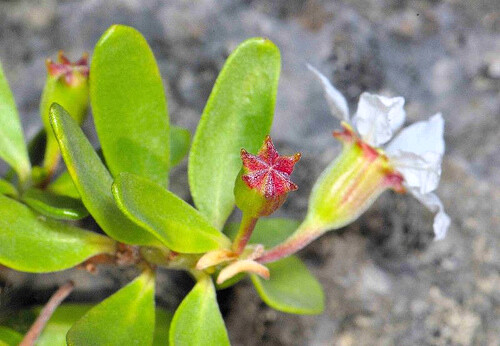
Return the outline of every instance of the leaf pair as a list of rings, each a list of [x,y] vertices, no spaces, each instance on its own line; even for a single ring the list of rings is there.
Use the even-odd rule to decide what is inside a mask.
[[[222,246],[227,246],[228,242],[224,235],[210,225],[196,210],[161,186],[147,179],[128,173],[121,173],[113,189],[118,205],[113,198],[111,187],[113,182],[112,178],[75,121],[59,105],[54,105],[51,109],[51,122],[62,152],[66,164],[84,204],[103,230],[114,239],[127,243],[145,245],[157,245],[162,243],[174,251],[189,253],[197,253],[212,250]],[[128,215],[126,217],[120,209]]]
[[[0,263],[16,270],[31,272],[48,272],[62,270],[72,267],[90,257],[102,253],[113,253],[115,249],[115,242],[109,238],[71,226],[53,221],[37,214],[23,204],[2,195],[18,197],[18,192],[16,188],[5,180],[0,180],[0,245]],[[31,179],[31,166],[14,100],[0,65],[0,157],[9,163],[18,174],[21,185]],[[86,211],[81,206],[78,201],[32,189],[23,193],[21,200],[36,210],[55,218],[68,219],[77,219],[86,215]]]
[[[113,179],[78,125],[64,109],[55,103],[50,109],[50,120],[68,170],[86,208],[105,232],[114,239],[128,244],[151,245],[159,243],[154,236],[136,225],[120,212],[114,201],[111,191]]]

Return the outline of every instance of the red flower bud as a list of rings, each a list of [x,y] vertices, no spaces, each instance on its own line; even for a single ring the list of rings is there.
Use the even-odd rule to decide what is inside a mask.
[[[88,54],[84,53],[81,59],[73,63],[64,55],[63,51],[59,51],[58,56],[58,63],[54,62],[50,59],[46,59],[46,64],[49,75],[57,79],[64,77],[64,82],[69,86],[78,86],[82,81],[86,81],[89,75]]]
[[[290,176],[296,163],[302,156],[298,153],[292,156],[279,156],[272,142],[270,136],[267,136],[257,155],[250,154],[244,149],[241,150],[241,157],[243,164],[242,170],[238,176],[235,186],[235,191],[236,203],[242,211],[247,212],[256,217],[269,215],[281,206],[284,202],[289,191],[297,190],[298,186],[290,180]]]

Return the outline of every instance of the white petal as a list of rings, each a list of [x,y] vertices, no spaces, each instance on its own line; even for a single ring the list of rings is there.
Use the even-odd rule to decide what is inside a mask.
[[[307,64],[308,69],[313,72],[323,85],[324,90],[326,99],[332,113],[336,118],[349,122],[349,111],[347,102],[345,98],[340,91],[339,91],[332,85],[328,79],[315,68],[309,64]]]
[[[410,189],[414,196],[432,212],[436,213],[434,218],[433,227],[435,235],[435,240],[440,240],[444,238],[451,222],[449,217],[444,210],[443,204],[437,195],[433,193],[424,194],[420,194],[418,191]]]
[[[434,152],[442,156],[445,150],[445,145],[443,136],[444,128],[444,122],[441,113],[437,113],[428,120],[415,123],[403,129],[386,148],[387,153],[396,153],[400,151],[405,152],[410,152],[421,156],[427,152]]]
[[[391,159],[396,169],[403,174],[407,186],[418,190],[420,194],[426,194],[436,189],[438,185],[441,173],[441,163],[445,148],[443,136],[444,126],[444,121],[440,113],[438,113],[426,121],[418,122],[402,130],[390,144],[386,147],[386,153]]]
[[[404,97],[398,97],[390,98],[365,92],[360,97],[356,114],[353,118],[353,122],[357,130],[363,139],[373,146],[379,146],[389,141],[397,130],[403,125],[406,115],[403,107],[405,102]]]
[[[398,171],[403,175],[404,179],[405,185],[413,189],[417,189],[420,194],[425,194],[431,192],[437,188],[441,174],[441,167],[442,157],[440,154],[433,152],[427,152],[422,155],[418,155],[414,153],[398,151],[397,153],[386,153],[390,158],[392,163],[396,169]]]

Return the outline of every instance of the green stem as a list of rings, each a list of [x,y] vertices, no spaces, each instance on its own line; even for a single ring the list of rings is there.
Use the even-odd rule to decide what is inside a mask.
[[[233,241],[232,250],[238,254],[242,253],[250,238],[257,222],[259,218],[251,216],[247,213],[243,212],[242,218],[239,229],[237,235]]]

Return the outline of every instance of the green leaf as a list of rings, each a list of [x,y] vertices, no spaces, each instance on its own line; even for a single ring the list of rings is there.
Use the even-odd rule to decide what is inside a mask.
[[[156,311],[155,326],[153,346],[169,346],[169,334],[170,326],[173,316],[173,314],[169,311],[157,308]]]
[[[215,289],[211,279],[206,277],[197,282],[192,290],[184,299],[175,313],[170,328],[170,344],[174,346],[205,346],[218,345],[216,346],[230,345],[229,340],[222,316],[217,303]]]
[[[293,256],[271,263],[266,264],[270,271],[270,280],[265,280],[255,275],[251,275],[251,279],[259,295],[268,305],[277,310],[289,313],[298,314],[318,314],[322,312],[324,308],[324,295],[323,290],[320,284],[312,275],[304,264],[296,256]]]
[[[280,218],[260,218],[257,223],[250,239],[249,243],[265,245],[265,248],[271,248],[281,243],[289,237],[297,229],[301,222],[295,220]],[[234,239],[237,233],[239,227],[239,223],[229,223],[224,227],[224,232],[230,239]]]
[[[56,194],[71,197],[75,199],[80,199],[80,195],[68,171],[65,171],[59,175],[54,181],[47,186],[47,190]]]
[[[186,129],[181,127],[175,126],[170,126],[170,163],[171,167],[179,164],[189,151],[191,136],[190,132]]]
[[[41,334],[34,345],[38,346],[66,346],[66,335],[72,325],[80,319],[92,306],[88,304],[65,304],[58,307],[47,323]],[[40,313],[41,308],[36,308],[37,315]]]
[[[0,65],[0,152],[0,157],[7,162],[10,166],[14,168],[22,181],[28,179],[31,167],[30,164],[19,117],[13,96],[10,89],[1,64]]]
[[[52,272],[70,268],[90,257],[102,253],[113,253],[115,249],[115,242],[104,236],[42,217],[24,205],[12,199],[0,195],[0,263],[15,270],[30,272]]]
[[[56,179],[47,186],[47,190],[53,192],[53,193],[70,197],[77,199],[81,199],[80,195],[71,177],[70,173],[66,170],[61,173]],[[105,161],[100,148],[95,150],[101,161]]]
[[[82,202],[101,228],[111,237],[123,243],[141,245],[154,245],[159,243],[153,235],[137,226],[121,213],[115,203],[111,191],[113,179],[78,125],[61,106],[55,104],[51,107],[50,118],[53,129],[59,143],[64,160],[74,183],[81,196]]]
[[[230,55],[218,77],[204,110],[194,138],[189,158],[188,172],[190,189],[196,206],[216,228],[221,229],[234,206],[234,182],[241,167],[240,151],[242,147],[251,152],[256,152],[270,130],[273,117],[280,67],[280,54],[278,49],[271,41],[260,38],[253,38],[244,42]]]
[[[88,211],[79,199],[75,199],[70,197],[54,194],[48,191],[32,188],[24,193],[21,200],[33,209],[44,215],[55,219],[68,220],[78,220],[88,216]]]
[[[9,328],[2,326],[0,326],[0,346],[18,346],[21,341],[23,337],[21,334]]]
[[[155,325],[154,274],[147,271],[123,288],[94,307],[72,326],[67,335],[67,342],[69,346],[76,345],[116,345],[120,346],[127,345],[152,345]]]
[[[135,29],[121,25],[112,25],[102,36],[95,47],[90,70],[90,93],[95,125],[107,165],[114,176],[124,171],[147,177],[162,185],[167,186],[170,158],[169,120],[166,100],[161,77],[153,54],[144,37]]]
[[[128,173],[121,173],[116,179],[112,190],[118,207],[133,221],[156,236],[169,248],[175,251],[183,253],[201,253],[220,248],[230,246],[229,240],[220,232],[208,223],[204,217],[194,208],[178,197],[161,186],[147,179]]]
[[[35,346],[66,346],[66,336],[72,325],[76,322],[94,306],[87,304],[64,304],[57,308],[57,309],[51,317],[40,336],[36,341]],[[155,328],[153,346],[163,346],[168,345],[169,328],[173,314],[166,310],[157,308],[155,312]],[[39,307],[33,309],[37,316],[40,312],[41,308]],[[2,332],[0,326],[0,336]]]
[[[18,192],[16,188],[9,182],[5,180],[0,178],[0,194],[7,195],[11,196],[16,197],[18,196]]]

